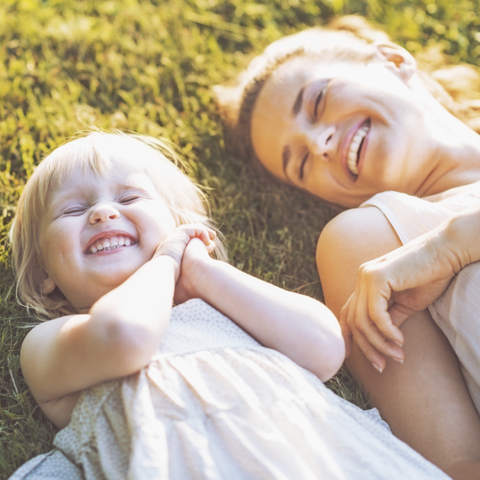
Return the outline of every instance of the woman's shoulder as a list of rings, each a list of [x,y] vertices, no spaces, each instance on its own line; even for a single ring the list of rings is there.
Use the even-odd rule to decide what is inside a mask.
[[[334,218],[323,230],[318,241],[316,257],[318,269],[327,306],[337,315],[355,286],[356,273],[360,265],[387,253],[392,250],[401,246],[400,240],[388,220],[378,208],[370,207],[346,210]]]

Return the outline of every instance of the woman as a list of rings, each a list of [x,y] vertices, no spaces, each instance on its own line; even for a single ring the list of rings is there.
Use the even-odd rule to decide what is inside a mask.
[[[480,478],[480,419],[471,397],[475,382],[470,378],[478,362],[467,371],[463,362],[466,357],[452,346],[432,318],[437,313],[424,309],[444,291],[454,274],[469,261],[475,260],[473,253],[460,261],[439,279],[433,274],[420,281],[431,285],[434,280],[435,292],[420,290],[420,300],[414,304],[400,300],[392,318],[401,328],[392,327],[390,316],[385,320],[389,303],[398,299],[394,290],[419,286],[415,283],[390,282],[401,268],[407,258],[407,274],[417,271],[415,258],[424,258],[424,247],[438,253],[431,238],[444,238],[444,231],[456,230],[458,212],[478,199],[472,184],[480,180],[480,137],[465,122],[474,126],[476,119],[473,103],[456,103],[436,81],[419,70],[413,57],[357,17],[340,20],[331,30],[312,29],[277,41],[252,62],[235,87],[218,89],[217,93],[224,117],[232,129],[232,143],[240,154],[258,160],[273,176],[332,203],[351,208],[363,204],[364,208],[346,211],[334,219],[322,233],[317,250],[317,262],[327,304],[338,317],[347,300],[341,319],[348,348],[352,334],[355,340],[347,365],[354,377],[360,381],[372,404],[379,409],[394,433],[454,478]],[[360,265],[401,247],[403,243],[424,234],[413,255],[403,250],[386,257],[379,265],[364,267],[355,286],[355,281]],[[381,279],[371,284],[383,287],[378,317],[370,315],[368,299],[377,288],[368,286],[371,278]],[[460,67],[464,77],[480,84],[474,68]],[[467,231],[472,218],[478,222],[479,213],[468,211]],[[455,248],[443,249],[452,255],[463,248],[457,241]],[[449,195],[453,199],[435,204],[417,197],[440,201]],[[470,317],[474,326],[474,309],[459,317]],[[458,186],[474,191],[471,195],[457,191]],[[454,345],[448,327],[438,322]],[[403,193],[383,193],[364,204],[373,195],[392,190]],[[385,262],[393,267],[382,271]],[[446,79],[444,70],[436,76]],[[470,389],[465,385],[462,368]],[[461,369],[455,354],[460,355]]]

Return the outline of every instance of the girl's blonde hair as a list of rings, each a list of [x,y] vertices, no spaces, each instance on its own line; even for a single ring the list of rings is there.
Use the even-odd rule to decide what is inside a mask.
[[[75,139],[56,149],[40,163],[26,184],[19,201],[15,218],[10,233],[14,265],[17,281],[17,299],[41,318],[51,318],[76,313],[74,308],[57,290],[48,296],[43,293],[43,284],[46,274],[39,245],[40,225],[51,193],[78,167],[101,176],[111,165],[116,156],[128,157],[132,162],[142,162],[146,173],[168,206],[177,226],[184,224],[197,223],[213,228],[205,195],[177,165],[181,163],[173,145],[166,141],[135,134],[94,132],[83,137]],[[216,258],[226,260],[226,251],[217,236],[215,252]]]
[[[251,139],[251,120],[256,101],[264,85],[276,69],[293,57],[304,56],[323,62],[339,62],[346,61],[358,63],[367,63],[375,57],[375,42],[389,42],[387,34],[370,25],[364,18],[357,16],[346,16],[337,19],[324,28],[313,28],[279,39],[268,46],[262,54],[254,58],[247,69],[236,80],[234,86],[218,86],[214,87],[221,116],[227,127],[228,144],[231,152],[246,160],[252,160],[261,171],[268,173],[259,160],[254,150]],[[431,94],[449,111],[480,134],[480,70],[470,65],[460,65],[445,67],[445,59],[438,49],[416,57],[421,69],[418,74]]]

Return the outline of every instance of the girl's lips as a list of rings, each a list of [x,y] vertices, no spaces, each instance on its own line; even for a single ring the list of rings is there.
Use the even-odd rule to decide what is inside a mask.
[[[352,182],[356,182],[361,172],[361,166],[363,163],[366,148],[371,128],[371,122],[370,118],[364,118],[353,125],[348,131],[343,140],[341,144],[340,153],[340,163],[346,175]],[[365,137],[361,146],[360,155],[360,159],[358,163],[358,175],[352,174],[348,168],[347,164],[348,160],[348,154],[350,147],[351,142],[358,131],[366,122],[370,122],[370,129]]]

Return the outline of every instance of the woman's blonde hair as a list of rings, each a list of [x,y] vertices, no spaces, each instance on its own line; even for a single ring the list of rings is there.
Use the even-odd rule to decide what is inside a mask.
[[[364,18],[357,16],[345,16],[334,20],[325,28],[313,28],[281,38],[268,46],[262,54],[254,58],[247,69],[237,79],[233,86],[214,86],[220,114],[227,127],[228,146],[232,153],[246,160],[252,160],[263,172],[267,172],[256,155],[251,140],[251,120],[256,101],[265,83],[278,68],[293,57],[304,56],[326,62],[334,62],[349,61],[357,63],[367,63],[375,57],[374,43],[390,41],[386,34],[370,25]],[[417,58],[420,68],[418,74],[431,94],[449,111],[480,134],[480,70],[470,65],[460,65],[445,67],[445,58],[438,49]]]
[[[159,194],[167,204],[177,226],[184,224],[197,223],[213,228],[205,195],[177,165],[182,164],[174,146],[167,141],[139,135],[119,132],[107,133],[98,131],[73,140],[56,149],[40,163],[26,184],[19,200],[15,217],[10,233],[14,265],[17,281],[17,299],[40,318],[51,318],[76,313],[72,306],[58,290],[49,295],[43,293],[43,281],[46,275],[39,243],[40,225],[51,193],[77,168],[92,172],[101,176],[111,165],[116,156],[126,157],[133,162],[142,162],[146,173]],[[216,258],[226,260],[226,251],[217,236],[215,254]]]

